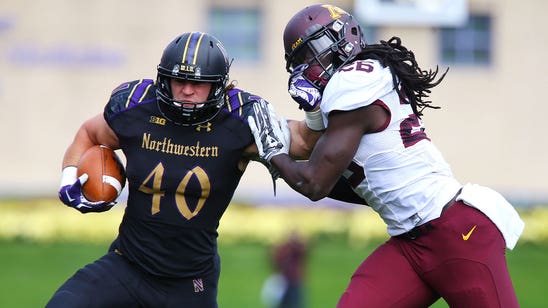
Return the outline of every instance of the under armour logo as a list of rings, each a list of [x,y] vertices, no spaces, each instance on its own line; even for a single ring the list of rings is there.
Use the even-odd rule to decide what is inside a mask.
[[[207,132],[211,131],[211,126],[213,125],[209,122],[208,122],[204,125],[200,124],[196,126],[196,131],[201,131],[202,128],[206,129],[206,133]]]
[[[203,282],[201,278],[197,278],[199,279],[193,279],[194,292],[196,293],[204,291],[204,286]]]

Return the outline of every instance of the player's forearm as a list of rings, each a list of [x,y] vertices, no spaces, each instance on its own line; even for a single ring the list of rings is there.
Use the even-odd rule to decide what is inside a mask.
[[[292,158],[299,159],[307,159],[310,155],[317,141],[322,134],[322,132],[318,131],[314,131],[308,128],[305,121],[301,121],[289,120],[288,123],[291,133],[291,137],[290,154]]]
[[[326,186],[327,183],[322,183],[321,179],[315,175],[313,168],[308,161],[295,161],[289,156],[285,154],[281,154],[272,157],[271,162],[275,168],[279,171],[280,175],[288,185],[296,191],[309,198],[310,200],[315,201],[322,199],[328,195],[332,186]]]

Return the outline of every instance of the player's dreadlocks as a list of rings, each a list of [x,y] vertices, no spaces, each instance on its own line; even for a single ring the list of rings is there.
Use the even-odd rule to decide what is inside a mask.
[[[402,100],[407,99],[411,105],[414,113],[419,117],[423,115],[422,112],[425,108],[439,109],[441,107],[431,105],[431,101],[425,100],[429,95],[431,89],[441,82],[447,73],[448,69],[435,81],[438,71],[438,66],[435,71],[431,70],[427,71],[420,68],[417,63],[413,52],[401,45],[401,39],[398,37],[393,37],[387,41],[380,41],[380,44],[375,44],[367,45],[358,56],[360,59],[375,59],[380,61],[383,66],[388,66],[393,74],[394,89],[398,89],[398,79],[403,91],[397,91]]]

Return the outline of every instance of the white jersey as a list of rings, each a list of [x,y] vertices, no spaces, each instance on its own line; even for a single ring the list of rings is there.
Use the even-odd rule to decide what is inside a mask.
[[[416,226],[439,217],[444,205],[451,200],[462,186],[454,177],[448,164],[426,135],[422,121],[414,115],[410,104],[401,101],[393,85],[393,76],[388,67],[383,67],[377,60],[357,60],[334,74],[324,90],[321,107],[324,124],[328,126],[328,115],[331,111],[338,110],[348,111],[372,104],[377,104],[385,108],[390,114],[390,119],[383,131],[364,135],[351,164],[343,174],[350,182],[355,192],[365,200],[381,217],[387,225],[388,233],[393,236],[407,232]]]

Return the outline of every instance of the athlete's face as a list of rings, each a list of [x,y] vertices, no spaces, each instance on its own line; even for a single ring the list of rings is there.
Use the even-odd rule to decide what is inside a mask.
[[[181,102],[205,102],[209,95],[211,87],[211,83],[205,82],[199,82],[187,80],[180,80],[172,78],[170,82],[173,98],[174,99]]]

